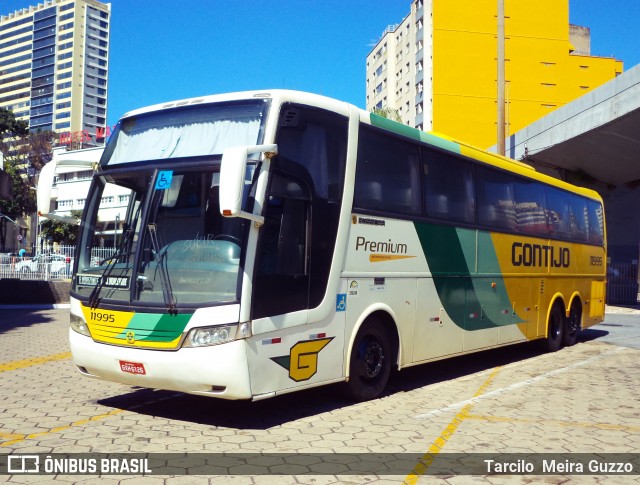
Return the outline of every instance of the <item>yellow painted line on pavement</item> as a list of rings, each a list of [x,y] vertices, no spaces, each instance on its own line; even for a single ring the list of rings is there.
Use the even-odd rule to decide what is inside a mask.
[[[416,419],[427,419],[441,414],[450,411],[461,408],[468,404],[473,404],[477,401],[495,397],[510,392],[538,383],[555,376],[564,373],[592,364],[597,361],[629,350],[623,347],[617,347],[601,353],[597,355],[570,365],[552,370],[525,380],[516,382],[506,387],[500,388],[448,406],[415,416]]]
[[[607,423],[589,422],[582,422],[546,419],[526,419],[496,416],[491,416],[468,414],[467,419],[479,420],[484,421],[498,423],[502,422],[506,423],[525,424],[539,424],[564,427],[594,429],[620,431],[635,433],[640,432],[640,426],[632,426]]]
[[[431,445],[428,450],[422,457],[419,462],[409,474],[405,478],[403,482],[408,485],[415,485],[420,477],[425,474],[438,454],[457,430],[461,423],[470,417],[470,413],[475,403],[472,401],[463,406],[462,408]],[[490,374],[473,396],[475,398],[481,396],[489,386],[500,370],[500,367],[495,367]]]
[[[74,427],[82,426],[91,422],[99,421],[106,418],[117,415],[126,411],[131,411],[144,406],[159,403],[182,395],[182,393],[174,393],[169,395],[153,400],[137,404],[124,409],[115,409],[106,413],[96,415],[80,420],[73,422],[68,425],[58,426],[42,432],[28,434],[10,433],[4,433],[0,432],[0,440],[8,440],[0,442],[0,447],[7,447],[25,440],[38,438],[47,435],[61,432]]]
[[[18,434],[14,433],[8,434],[0,433],[0,438],[9,440],[0,443],[0,447],[6,447],[24,441],[24,440],[38,438],[46,435],[60,432],[77,426],[81,426],[93,421],[98,421],[114,415],[120,414],[126,410],[124,409],[116,409],[106,413],[93,416],[89,418],[73,422],[68,425],[55,427],[45,431],[29,434]]]
[[[62,352],[64,353],[52,354],[52,355],[36,357],[8,362],[4,363],[0,363],[0,373],[29,367],[49,362],[71,359],[71,352]]]

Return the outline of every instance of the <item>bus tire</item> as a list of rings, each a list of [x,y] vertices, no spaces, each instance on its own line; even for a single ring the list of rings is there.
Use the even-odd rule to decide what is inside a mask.
[[[571,346],[575,344],[579,333],[581,329],[582,307],[579,299],[575,298],[571,305],[569,316],[565,321],[565,326],[563,336],[563,343],[567,346]]]
[[[357,333],[351,353],[349,365],[349,379],[346,383],[345,390],[348,397],[356,401],[366,401],[376,398],[383,392],[390,375],[392,363],[392,356],[391,339],[385,327],[377,320],[364,323]]]
[[[566,318],[562,303],[558,300],[553,306],[550,313],[547,328],[547,336],[544,342],[545,351],[552,352],[559,350],[562,345],[564,332],[566,326],[565,322]]]

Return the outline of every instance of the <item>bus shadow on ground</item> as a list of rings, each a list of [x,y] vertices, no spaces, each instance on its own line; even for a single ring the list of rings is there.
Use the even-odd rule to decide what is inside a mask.
[[[0,312],[0,334],[19,328],[29,327],[35,325],[53,322],[54,318],[46,310],[40,311],[27,311],[23,310],[1,309]]]
[[[176,392],[136,388],[131,392],[98,401],[100,405],[167,419],[224,428],[239,429],[264,430],[300,419],[356,405],[342,395],[340,383],[278,396],[262,401],[233,401],[190,395]],[[532,359],[543,354],[539,342],[528,342],[424,364],[393,373],[383,397],[415,390],[423,387],[458,378],[508,364]],[[608,332],[601,330],[587,329],[580,334],[578,344],[606,336]]]

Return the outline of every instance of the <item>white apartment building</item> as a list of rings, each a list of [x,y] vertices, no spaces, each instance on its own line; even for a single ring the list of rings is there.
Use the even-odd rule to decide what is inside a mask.
[[[89,166],[83,167],[77,163],[98,163],[104,149],[100,147],[70,151],[63,147],[56,147],[53,151],[52,163],[56,164],[55,176],[51,194],[51,213],[58,216],[71,216],[71,211],[84,209],[93,171]],[[102,205],[106,209],[99,212],[100,235],[104,238],[103,243],[105,247],[112,245],[113,237],[116,230],[119,235],[122,230],[122,220],[124,222],[129,201],[129,191],[111,184],[105,189]]]
[[[398,113],[402,123],[428,132],[432,126],[432,100],[430,96],[432,89],[432,28],[431,1],[418,0],[411,3],[411,12],[401,23],[388,26],[382,34],[381,38],[366,59],[366,108],[370,111],[387,108]]]

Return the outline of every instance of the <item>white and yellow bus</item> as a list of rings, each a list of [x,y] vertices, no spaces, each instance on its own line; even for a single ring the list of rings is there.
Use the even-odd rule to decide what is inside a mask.
[[[353,399],[373,399],[384,390],[391,370],[538,338],[552,351],[574,343],[579,330],[602,321],[604,312],[606,247],[603,205],[597,194],[538,173],[528,166],[466,146],[443,136],[418,131],[335,100],[306,93],[278,90],[209,96],[164,104],[130,112],[120,120],[95,172],[82,221],[72,283],[70,343],[74,361],[82,375],[128,384],[228,399],[257,399],[340,381]],[[113,257],[97,262],[90,252],[109,223],[107,193],[124,193],[129,205]]]

